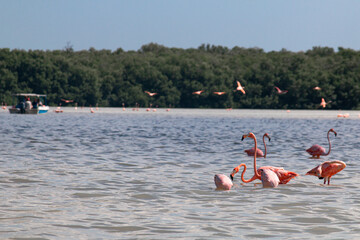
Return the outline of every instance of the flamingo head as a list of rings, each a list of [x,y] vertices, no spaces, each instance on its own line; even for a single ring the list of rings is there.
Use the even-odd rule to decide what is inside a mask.
[[[255,135],[251,132],[246,135],[243,135],[242,137],[242,141],[247,137],[249,137],[253,139],[255,139]]]
[[[233,182],[234,176],[237,172],[238,174],[241,165],[239,166],[234,168],[231,174],[230,173],[230,178]]]
[[[268,133],[266,133],[263,135],[269,139],[269,141],[271,141],[271,139]]]
[[[336,132],[333,128],[329,130],[329,132],[333,132],[335,135],[336,138],[337,134]]]
[[[319,179],[323,179],[321,178],[322,170],[321,165],[320,165],[316,167],[307,172],[306,175],[311,175],[319,177]]]

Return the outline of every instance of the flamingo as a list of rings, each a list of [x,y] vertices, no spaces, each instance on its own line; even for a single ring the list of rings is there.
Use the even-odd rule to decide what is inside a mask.
[[[66,103],[70,103],[74,101],[75,100],[71,100],[61,99],[61,101],[64,101]]]
[[[93,108],[90,108],[90,112],[93,113],[95,112]]]
[[[322,89],[321,88],[317,86],[313,88],[313,89],[318,91]]]
[[[201,95],[201,93],[205,92],[202,90],[198,91],[196,91],[191,94],[197,95]]]
[[[246,94],[244,88],[244,86],[243,88],[239,81],[237,81],[237,86],[236,90],[239,91],[240,91],[244,94]]]
[[[325,108],[327,104],[331,103],[333,101],[325,102],[325,100],[326,99],[322,98],[320,105],[321,106],[324,108]]]
[[[215,189],[220,190],[230,190],[233,185],[233,183],[230,179],[230,178],[223,174],[216,174],[214,177],[214,181],[217,188]]]
[[[262,157],[266,158],[267,150],[266,144],[265,142],[265,138],[266,136],[269,140],[270,141],[271,139],[268,133],[265,133],[263,136],[263,140],[265,151],[265,156],[264,153],[258,148],[257,147],[257,151],[256,153],[257,157]],[[245,151],[248,155],[249,156],[254,156],[255,150],[254,146],[253,148],[245,150],[244,153]]]
[[[330,154],[331,150],[331,144],[329,136],[330,132],[333,132],[335,135],[336,138],[337,134],[333,128],[328,131],[327,136],[329,144],[329,149],[327,153],[326,154],[325,148],[317,144],[314,145],[307,149],[306,152],[308,152],[314,158],[320,158],[320,154],[322,156],[326,156]]]
[[[261,174],[261,178],[262,184],[264,188],[274,188],[278,186],[280,182],[279,178],[276,173],[269,169],[260,169]]]
[[[151,97],[155,95],[157,95],[157,93],[152,93],[148,91],[143,91],[146,93]]]
[[[337,160],[333,160],[335,161],[326,161],[317,166],[306,173],[306,175],[312,175],[317,177],[320,179],[324,179],[324,183],[325,185],[327,180],[328,184],[329,185],[331,177],[341,171],[346,167],[346,164],[344,162]]]
[[[220,96],[221,95],[225,94],[227,92],[212,92],[215,94]]]
[[[275,86],[275,90],[276,89],[278,94],[285,94],[289,91],[287,90],[282,90]]]
[[[295,176],[299,176],[297,173],[285,170],[282,168],[270,166],[264,166],[257,169],[256,162],[256,154],[254,154],[254,176],[251,178],[247,180],[244,179],[244,174],[246,170],[246,165],[243,163],[233,169],[232,173],[230,175],[231,180],[233,180],[234,176],[240,169],[243,165],[244,169],[241,175],[241,180],[246,183],[252,182],[253,181],[257,179],[261,180],[261,169],[268,169],[272,171],[278,176],[279,180],[279,184],[284,184],[288,183],[291,179],[297,177]],[[254,134],[250,132],[248,135],[243,135],[242,140],[246,138],[247,137],[254,139],[255,145],[255,152],[257,148],[257,142],[256,138]]]

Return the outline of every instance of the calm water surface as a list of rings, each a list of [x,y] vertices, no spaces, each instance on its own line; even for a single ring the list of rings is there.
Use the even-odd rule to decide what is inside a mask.
[[[0,162],[0,239],[241,239],[360,239],[360,191],[359,187],[360,133],[359,111],[349,111],[350,118],[337,118],[337,111],[232,110],[196,110],[172,109],[169,113],[162,109],[152,112],[102,108],[92,115],[87,109],[64,108],[64,113],[58,114],[52,112],[37,116],[11,115],[2,109],[0,113],[1,151]],[[259,165],[274,165],[296,172],[301,175],[287,184],[274,189],[263,189],[259,181],[242,185],[239,174],[235,178],[235,185],[231,191],[216,191],[213,180],[214,173],[229,174],[235,166],[243,162],[252,167],[252,160],[243,151],[254,146],[251,139],[241,140],[241,135],[253,131],[259,139],[267,131],[272,138],[268,145],[268,158],[257,161]],[[306,172],[324,160],[342,160],[348,165],[345,169],[333,177],[330,187],[323,185],[322,181],[312,176],[305,176]],[[339,136],[330,135],[333,146],[331,154],[319,160],[310,159],[305,149],[316,143],[328,148],[326,134],[330,128],[334,128]],[[246,177],[250,177],[253,172],[251,168]]]

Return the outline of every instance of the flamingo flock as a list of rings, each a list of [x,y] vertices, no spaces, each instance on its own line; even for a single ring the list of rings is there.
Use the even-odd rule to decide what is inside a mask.
[[[294,178],[300,175],[292,171],[288,171],[281,167],[267,166],[257,167],[257,157],[266,157],[266,151],[265,136],[270,140],[269,134],[265,133],[263,136],[263,141],[265,149],[265,155],[261,155],[257,146],[257,140],[254,134],[251,132],[246,135],[241,136],[243,141],[246,138],[250,138],[254,140],[254,148],[245,151],[249,156],[253,156],[254,174],[251,178],[245,180],[244,175],[247,169],[246,163],[242,163],[233,169],[229,177],[223,174],[215,174],[214,179],[215,185],[217,190],[229,190],[232,188],[235,175],[239,172],[242,167],[243,167],[241,174],[241,181],[245,183],[249,183],[255,180],[260,180],[264,188],[276,188],[280,184],[286,184]],[[337,160],[332,161],[325,161],[309,171],[304,175],[310,175],[318,177],[320,179],[324,179],[324,184],[330,184],[330,178],[342,170],[347,166],[344,162]],[[310,148],[306,150],[309,154],[318,159],[321,156],[326,156],[330,154],[331,150],[331,145],[329,137],[330,132],[333,132],[336,136],[337,134],[334,129],[330,129],[327,135],[329,143],[329,149],[327,153],[324,148],[318,145],[314,145]]]

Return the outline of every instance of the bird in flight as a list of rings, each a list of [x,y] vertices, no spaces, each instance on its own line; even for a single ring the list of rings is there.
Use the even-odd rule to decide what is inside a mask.
[[[321,106],[324,108],[325,108],[327,104],[331,103],[333,101],[325,102],[325,100],[326,99],[322,98],[320,105]]]
[[[220,96],[221,95],[225,94],[227,92],[212,92],[215,94]]]
[[[245,93],[244,86],[243,88],[239,81],[237,81],[237,86],[236,90],[239,91],[241,91],[244,95]]]
[[[60,100],[66,102],[64,103],[69,103],[74,101],[75,100],[70,100],[62,99]]]
[[[191,94],[200,95],[201,95],[201,93],[205,92],[202,90],[198,91],[196,91]]]
[[[275,86],[275,90],[276,89],[278,94],[285,94],[289,91],[287,90],[282,90],[279,88]]]
[[[152,97],[153,96],[158,94],[156,93],[152,93],[148,91],[143,91],[146,93],[150,96]]]
[[[318,91],[322,89],[321,88],[317,86],[313,88],[313,89]]]

